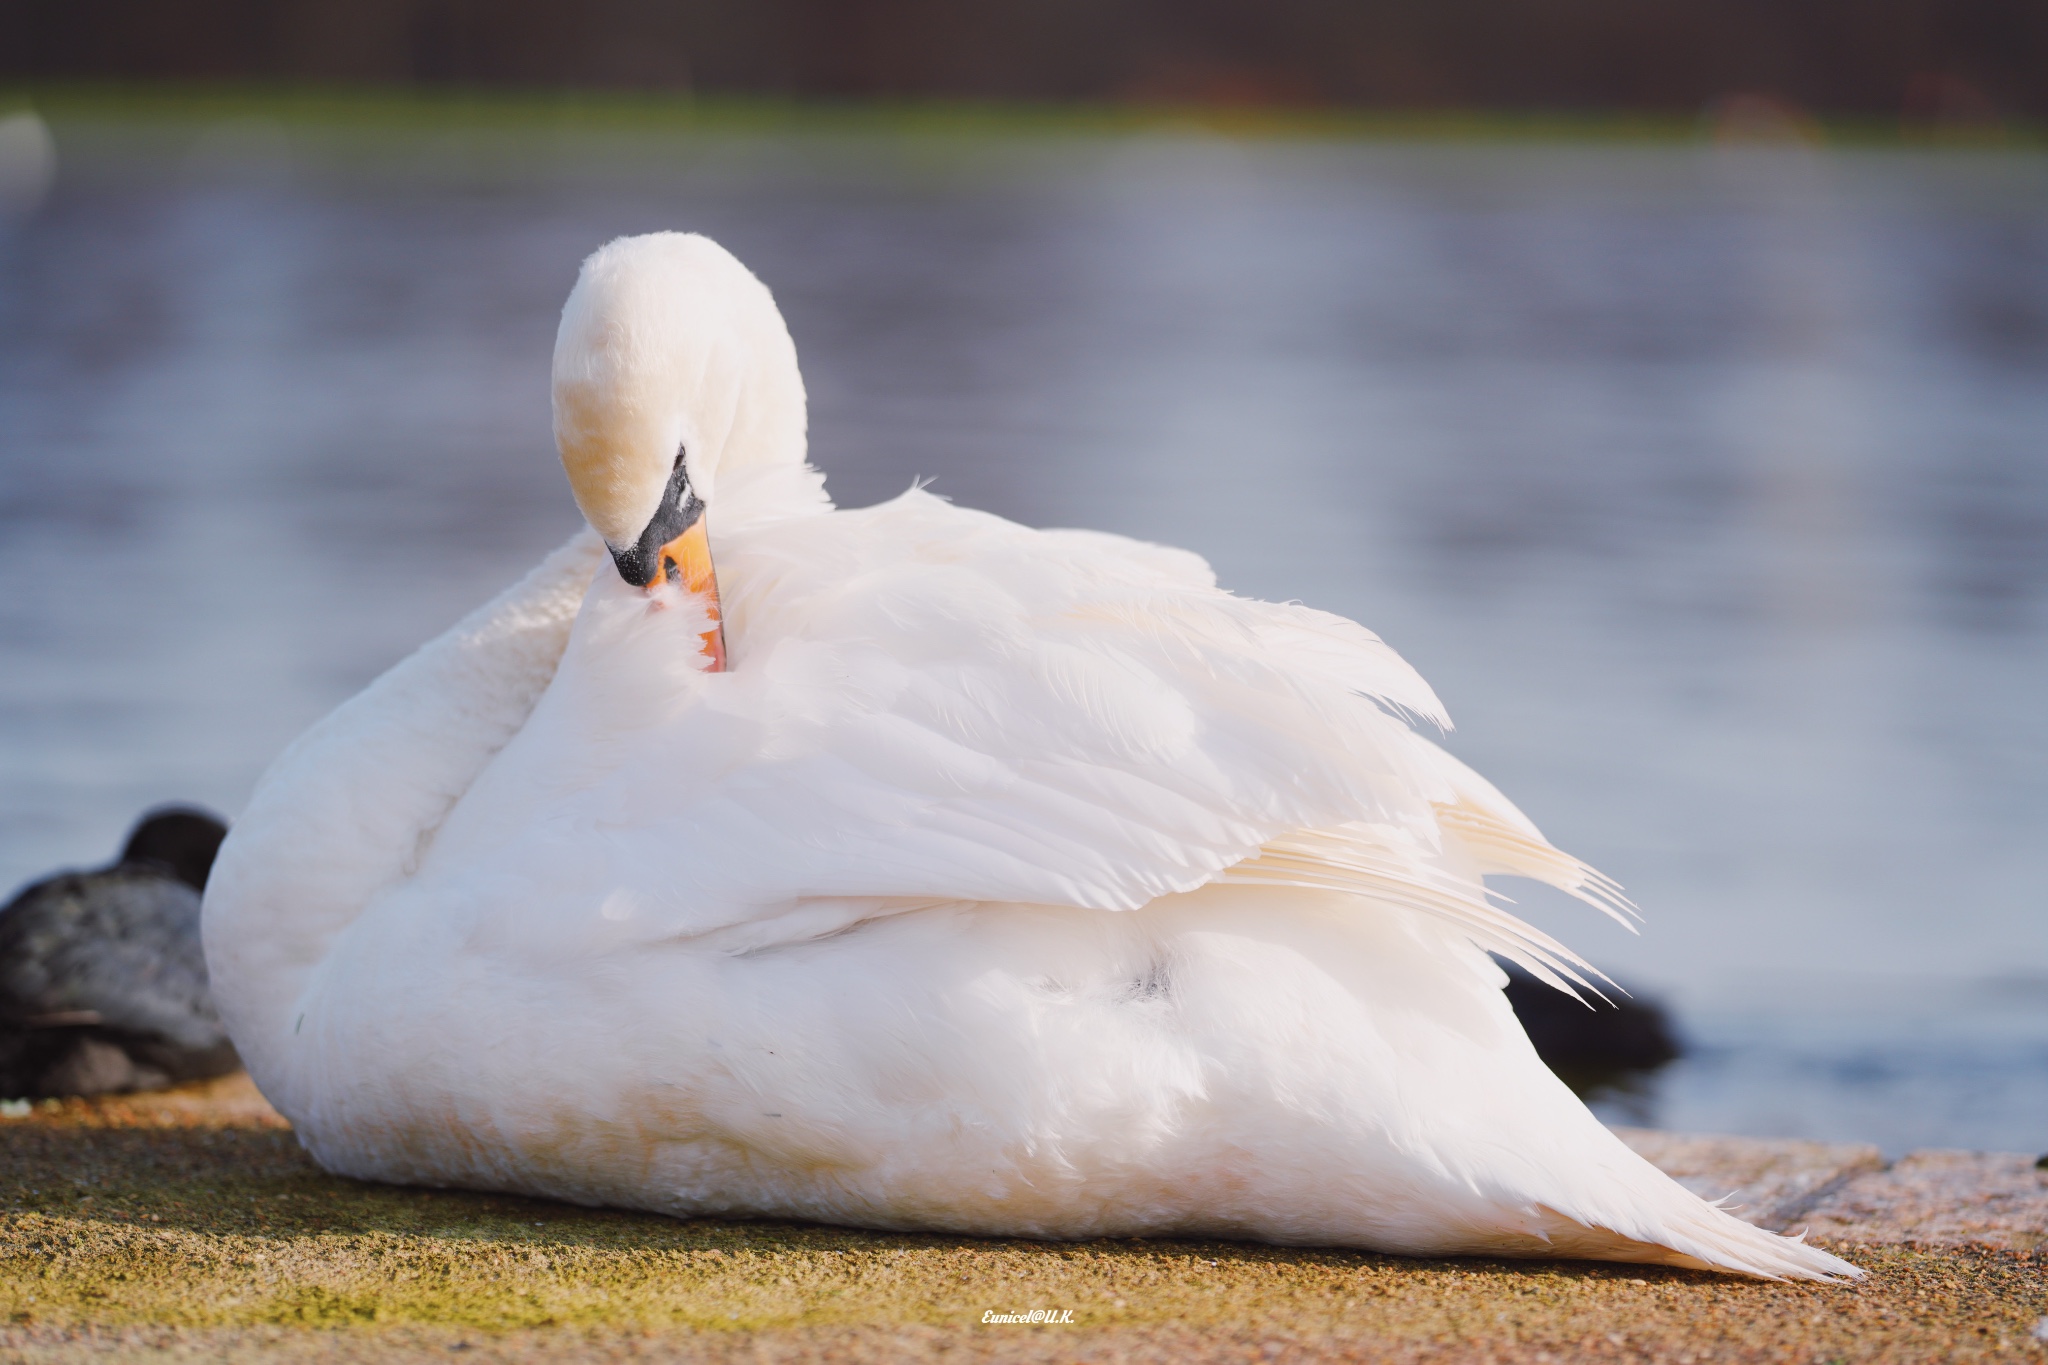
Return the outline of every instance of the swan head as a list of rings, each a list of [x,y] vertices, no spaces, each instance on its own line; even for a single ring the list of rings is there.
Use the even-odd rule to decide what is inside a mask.
[[[700,235],[668,232],[616,239],[585,259],[560,321],[553,360],[553,406],[556,441],[577,503],[629,583],[650,589],[668,578],[715,599],[707,525],[718,518],[722,492],[741,491],[767,473],[804,470],[805,399],[793,343],[769,290],[723,247]]]

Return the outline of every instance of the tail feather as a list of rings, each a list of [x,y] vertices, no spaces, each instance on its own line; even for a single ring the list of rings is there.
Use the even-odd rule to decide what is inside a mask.
[[[1546,1239],[1542,1248],[1525,1251],[1520,1254],[1667,1266],[1739,1274],[1763,1280],[1838,1283],[1863,1278],[1865,1271],[1797,1237],[1771,1233],[1748,1224],[1706,1204],[1705,1209],[1722,1215],[1732,1227],[1697,1219],[1692,1226],[1668,1225],[1657,1241],[1641,1240],[1607,1228],[1588,1227],[1546,1208]]]
[[[1799,1237],[1771,1232],[1738,1218],[1719,1203],[1701,1199],[1602,1128],[1599,1144],[1608,1160],[1601,1162],[1601,1178],[1582,1200],[1558,1200],[1568,1208],[1546,1206],[1543,1213],[1550,1255],[1669,1265],[1737,1273],[1761,1279],[1836,1282],[1861,1278],[1864,1271]]]
[[[1562,1229],[1550,1233],[1555,1252],[1577,1258],[1658,1264],[1737,1273],[1761,1279],[1836,1282],[1860,1279],[1866,1272],[1799,1237],[1773,1233],[1746,1223],[1725,1210],[1688,1194],[1698,1207],[1671,1210],[1651,1240],[1573,1222],[1569,1231]]]

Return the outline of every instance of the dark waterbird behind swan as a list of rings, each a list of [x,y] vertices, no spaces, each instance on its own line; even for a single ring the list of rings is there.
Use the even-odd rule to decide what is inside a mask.
[[[1504,993],[1544,1064],[1583,1097],[1616,1089],[1625,1090],[1684,1053],[1681,1040],[1663,1006],[1653,1000],[1616,991],[1577,1000],[1551,988],[1512,963],[1502,963],[1510,978]]]
[[[59,1096],[153,1089],[233,1071],[239,1062],[211,1002],[199,931],[200,895],[226,830],[221,820],[197,808],[171,807],[151,811],[136,825],[116,862],[94,871],[60,873],[24,888],[0,913],[0,1096]]]

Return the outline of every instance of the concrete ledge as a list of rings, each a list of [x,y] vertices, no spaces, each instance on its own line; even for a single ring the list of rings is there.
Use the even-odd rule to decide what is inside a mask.
[[[1814,1235],[1867,1244],[1910,1244],[1920,1246],[1977,1246],[2031,1252],[2048,1240],[2048,1172],[2036,1168],[2033,1155],[1939,1150],[1911,1152],[1888,1169],[1856,1175],[1818,1200],[1807,1214]]]
[[[796,1224],[684,1221],[505,1197],[367,1185],[321,1174],[243,1077],[167,1094],[39,1105],[0,1122],[0,1365],[140,1359],[387,1361],[448,1358],[528,1363],[573,1360],[1142,1362],[1317,1361],[1479,1362],[2044,1361],[2048,1289],[2035,1248],[2048,1232],[2048,1182],[2026,1156],[1920,1152],[1888,1167],[1871,1147],[1627,1132],[1629,1142],[1703,1195],[1735,1197],[1743,1214],[1768,1227],[1801,1226],[1870,1273],[1852,1286],[1779,1285],[1635,1265],[1392,1257],[1332,1249],[1135,1240],[1072,1244],[879,1233]],[[1055,1328],[985,1324],[984,1315],[1039,1308],[1072,1313]]]
[[[1867,1245],[1971,1246],[2030,1252],[2048,1243],[2048,1170],[2035,1169],[2033,1154],[1918,1150],[1888,1165],[1875,1145],[1687,1134],[1619,1127],[1615,1132],[1635,1150],[1704,1199],[1727,1200],[1730,1211],[1763,1228]],[[61,1127],[141,1129],[158,1128],[286,1129],[285,1123],[241,1074],[157,1094],[43,1102],[12,1122]],[[11,1121],[0,1119],[0,1135]]]
[[[1758,1226],[1781,1232],[1793,1230],[1819,1203],[1856,1178],[1884,1171],[1886,1164],[1876,1146],[1681,1134],[1644,1129],[1616,1129],[1627,1144],[1691,1191],[1709,1200],[1726,1200],[1731,1212]]]
[[[1732,1212],[1759,1226],[1786,1233],[1804,1229],[1817,1238],[1867,1245],[1970,1246],[2030,1252],[2048,1241],[2048,1171],[2036,1169],[2034,1155],[1938,1150],[1915,1151],[1888,1166],[1875,1146],[1675,1134],[1643,1129],[1618,1129],[1625,1142],[1691,1190],[1709,1199],[1727,1198]]]

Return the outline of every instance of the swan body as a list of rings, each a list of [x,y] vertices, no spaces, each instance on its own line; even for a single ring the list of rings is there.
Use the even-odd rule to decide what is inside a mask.
[[[1491,786],[1406,724],[1442,712],[1426,684],[1377,638],[1348,620],[1225,594],[1196,556],[1093,532],[1032,530],[913,491],[871,509],[833,510],[803,456],[803,394],[792,345],[765,287],[705,238],[663,234],[614,242],[591,258],[564,314],[554,373],[558,441],[591,529],[319,724],[278,759],[227,840],[206,893],[204,938],[217,1001],[250,1072],[323,1166],[359,1178],[519,1192],[683,1215],[773,1215],[869,1226],[1042,1236],[1206,1234],[1406,1252],[1585,1256],[1824,1280],[1858,1273],[1823,1251],[1755,1229],[1687,1192],[1618,1142],[1539,1061],[1504,999],[1496,952],[1563,986],[1584,964],[1487,898],[1486,874],[1532,875],[1618,913],[1612,885],[1553,847]]]

